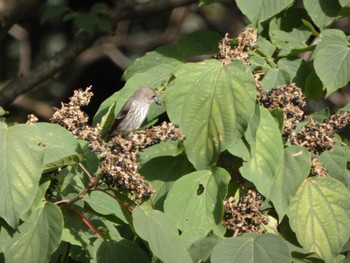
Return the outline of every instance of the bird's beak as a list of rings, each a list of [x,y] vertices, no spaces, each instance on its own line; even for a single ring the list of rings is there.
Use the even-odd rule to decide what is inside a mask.
[[[157,96],[156,98],[155,96],[154,101],[155,103],[160,106],[161,105],[162,105]]]

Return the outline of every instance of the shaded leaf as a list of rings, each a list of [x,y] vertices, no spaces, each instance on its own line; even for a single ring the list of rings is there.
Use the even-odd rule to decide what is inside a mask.
[[[89,195],[85,195],[83,199],[86,202],[90,205],[92,209],[101,214],[106,215],[113,214],[126,223],[128,223],[128,222],[124,215],[121,207],[117,200],[105,193],[100,191],[92,191]]]
[[[148,181],[152,184],[156,191],[155,195],[151,197],[151,201],[156,209],[163,210],[163,205],[165,198],[174,182],[182,176],[194,170],[193,168],[184,155],[174,157],[168,156],[162,156],[151,160],[141,167],[139,171],[142,176]]]
[[[161,260],[165,262],[182,263],[193,262],[186,249],[186,242],[179,236],[178,231],[174,224],[167,216],[167,215],[159,211],[140,207],[136,207],[133,213],[133,220],[136,233],[149,244],[151,251]]]
[[[208,233],[208,234],[198,239],[192,243],[188,249],[189,252],[192,258],[193,262],[201,262],[198,260],[200,260],[204,262],[209,259],[210,256],[214,248],[222,239],[221,237],[215,235],[211,232]]]
[[[303,3],[304,7],[307,11],[313,21],[316,25],[318,27],[322,30],[324,27],[330,24],[337,18],[339,10],[340,10],[341,6],[340,6],[338,1],[319,1],[307,0],[303,0]]]
[[[91,262],[118,263],[146,263],[150,261],[146,253],[132,241],[125,239],[120,239],[116,240],[104,240],[99,242],[96,254],[96,258]],[[97,243],[95,241],[94,245]]]

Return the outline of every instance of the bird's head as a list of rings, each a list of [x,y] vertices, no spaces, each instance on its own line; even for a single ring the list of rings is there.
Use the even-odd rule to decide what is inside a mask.
[[[149,86],[142,86],[134,93],[133,97],[138,100],[143,100],[141,101],[148,103],[146,104],[150,104],[154,102],[159,105],[160,105],[157,95],[154,89],[153,89]]]

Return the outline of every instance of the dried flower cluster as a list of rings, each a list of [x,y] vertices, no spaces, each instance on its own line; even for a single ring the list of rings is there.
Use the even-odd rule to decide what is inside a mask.
[[[102,138],[102,132],[100,126],[92,127],[88,126],[88,116],[81,110],[81,106],[86,106],[94,93],[90,92],[91,86],[85,90],[76,90],[71,98],[69,103],[62,103],[60,109],[55,108],[55,112],[50,120],[64,127],[80,139],[88,140],[90,150],[100,155],[100,164],[102,179],[110,186],[115,186],[130,191],[136,202],[140,202],[143,197],[149,197],[155,192],[151,185],[145,182],[142,176],[137,172],[139,167],[137,160],[137,156],[140,150],[148,146],[167,140],[183,140],[183,136],[180,132],[178,127],[170,123],[164,122],[162,125],[153,127],[149,129],[132,133],[127,136],[121,135],[114,137],[110,142],[106,143]]]
[[[93,94],[90,90],[91,90],[91,86],[84,91],[80,89],[74,91],[74,95],[68,99],[70,99],[69,103],[61,103],[61,109],[54,108],[55,112],[50,120],[51,122],[56,123],[65,128],[73,134],[76,138],[92,141],[101,141],[101,137],[99,136],[101,132],[101,129],[98,124],[96,127],[89,127],[88,122],[89,117],[81,110],[81,106],[85,106],[88,105]]]
[[[224,219],[223,223],[228,231],[228,236],[240,236],[245,233],[253,232],[258,233],[263,233],[265,232],[261,226],[262,224],[267,225],[268,223],[268,219],[260,210],[262,204],[263,198],[261,194],[253,190],[248,190],[245,196],[237,203],[232,196],[224,201]]]
[[[233,39],[229,38],[227,33],[219,44],[219,52],[213,56],[225,65],[229,64],[234,60],[240,60],[248,64],[249,62],[249,56],[247,53],[248,50],[255,48],[258,35],[257,30],[253,28],[249,28],[239,34],[237,38],[235,39],[236,43],[232,45]]]
[[[306,99],[301,89],[297,87],[294,83],[289,84],[281,86],[268,92],[261,91],[263,90],[258,88],[258,98],[260,102],[265,108],[272,109],[279,108],[283,110],[284,114],[284,134],[287,138],[292,134],[297,125],[304,117],[304,113],[303,108],[306,103]]]
[[[177,127],[170,123],[163,122],[160,126],[155,126],[149,129],[140,131],[124,136],[120,135],[113,137],[110,143],[106,144],[106,150],[101,153],[100,166],[103,174],[103,178],[108,185],[113,186],[117,186],[129,190],[134,194],[137,201],[141,201],[143,197],[149,197],[155,192],[151,185],[145,183],[142,176],[137,171],[139,167],[137,161],[137,157],[140,150],[146,147],[159,143],[160,141],[173,140],[183,140],[183,136]]]
[[[310,116],[305,115],[303,108],[305,106],[306,102],[305,96],[303,95],[302,90],[293,83],[293,84],[281,86],[268,92],[264,92],[261,87],[257,87],[258,93],[258,98],[260,102],[265,108],[272,109],[279,108],[283,110],[284,114],[284,127],[283,134],[292,144],[306,147],[308,151],[314,154],[320,154],[326,150],[330,150],[335,146],[336,142],[334,135],[335,130],[338,130],[343,128],[350,123],[350,112],[341,112],[338,114],[333,115],[328,119],[321,123],[316,123],[314,119]],[[318,160],[315,155],[313,158],[311,170],[312,174],[320,176],[326,176],[328,173]],[[307,118],[308,122],[301,128],[300,132],[296,132],[295,130],[298,124]]]

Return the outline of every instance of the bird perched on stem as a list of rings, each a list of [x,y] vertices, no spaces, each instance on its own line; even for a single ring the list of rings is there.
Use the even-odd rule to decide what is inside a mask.
[[[150,104],[154,102],[159,105],[156,93],[150,86],[143,86],[136,90],[135,92],[126,103],[122,108],[120,112],[117,116],[113,124],[106,134],[105,138],[109,138],[113,136],[138,129],[141,125],[147,116]]]

